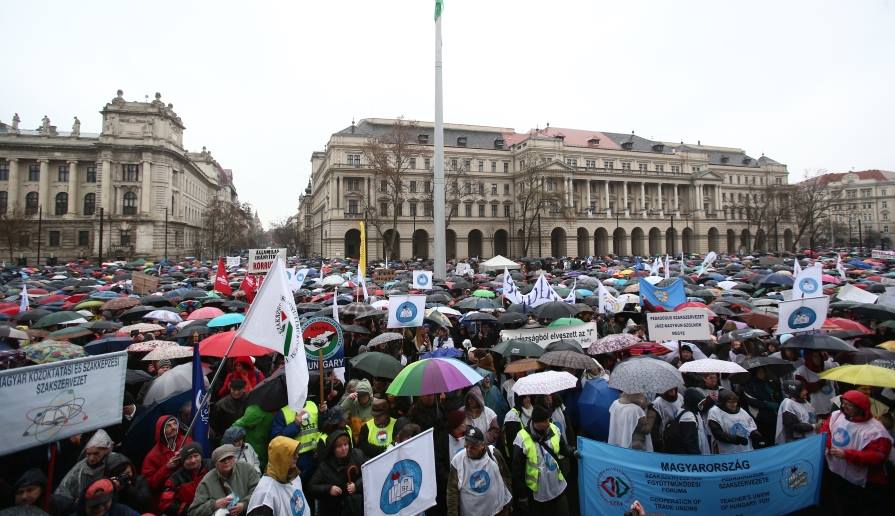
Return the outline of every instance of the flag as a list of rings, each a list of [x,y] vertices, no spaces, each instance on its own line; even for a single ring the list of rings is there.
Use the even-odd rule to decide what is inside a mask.
[[[23,278],[22,289],[20,295],[19,313],[23,313],[29,310],[29,302],[27,290],[27,285],[23,274]]]
[[[436,504],[437,484],[435,470],[433,430],[429,429],[365,462],[361,468],[364,496],[364,515],[371,516],[406,514],[420,514]]]
[[[285,264],[281,258],[277,258],[259,289],[244,321],[237,331],[237,335],[257,345],[271,349],[285,356],[285,374],[287,389],[288,405],[297,411],[303,409],[307,396],[308,372],[301,327],[293,296],[288,284],[285,272]]]
[[[836,268],[839,275],[844,281],[846,277],[846,275],[845,270],[842,264],[841,256],[837,253],[837,257]]]
[[[246,297],[246,301],[251,304],[255,296],[256,288],[257,288],[255,276],[247,273],[240,285],[240,289],[245,293]]]
[[[434,18],[436,22],[438,21],[444,8],[444,4],[443,0],[436,0],[435,5],[435,14]]]
[[[428,290],[432,289],[432,271],[415,270],[417,271],[413,271],[413,275],[412,288],[422,290]]]
[[[661,260],[659,257],[655,257],[650,266],[650,275],[653,276],[657,276],[659,275],[659,271],[661,264]]]
[[[643,264],[640,256],[636,256],[635,259],[634,269],[638,271],[645,269]]]
[[[518,304],[522,304],[522,295],[517,288],[513,279],[507,268],[505,267],[503,279],[502,292],[503,297],[511,303]]]
[[[194,346],[192,374],[192,407],[191,416],[194,420],[192,434],[193,441],[201,445],[204,451],[203,456],[209,456],[211,452],[211,446],[208,438],[209,430],[209,401],[207,398],[206,380],[200,359],[199,346]]]
[[[794,259],[793,276],[794,278],[798,277],[802,270],[798,257]]]
[[[214,290],[220,293],[228,296],[232,294],[232,289],[229,284],[227,273],[223,257],[219,259],[214,285]]]
[[[292,270],[287,270],[287,275],[291,289],[294,293],[301,289],[309,271],[307,268],[299,269],[297,267]]]
[[[359,281],[361,286],[365,302],[369,301],[369,296],[368,291],[366,285],[365,278],[361,277],[359,277]]]
[[[559,302],[563,299],[558,295],[542,273],[529,293],[523,296],[523,303],[529,307],[533,308],[545,303],[552,302]]]
[[[703,274],[706,270],[709,267],[713,264],[717,257],[717,255],[714,251],[710,251],[706,256],[701,265],[697,278]]]
[[[362,284],[366,274],[366,247],[365,228],[365,224],[363,221],[359,221],[360,235],[360,248],[358,266],[358,272],[359,280]]]
[[[826,319],[829,302],[828,296],[790,300],[778,303],[779,312],[778,327],[776,333],[781,334],[797,332],[804,332],[821,328]]]
[[[573,286],[570,292],[563,300],[564,303],[569,304],[575,304],[575,292],[577,284],[577,278],[573,281]]]
[[[603,285],[601,281],[597,279],[598,283],[597,295],[598,297],[598,309],[600,314],[613,314],[618,311],[617,301],[615,297],[610,294],[607,288]]]
[[[799,273],[794,278],[794,282],[792,290],[792,299],[799,299],[803,298],[824,296],[822,288],[822,270],[818,265],[813,267],[807,267],[803,269],[800,268]]]
[[[876,302],[879,296],[850,284],[847,284],[841,288],[836,296],[840,301],[850,301],[860,303],[867,303],[871,304]]]
[[[682,278],[676,278],[669,286],[665,287],[654,286],[642,277],[639,282],[640,297],[642,305],[650,305],[654,308],[661,308],[667,311],[672,311],[677,306],[687,301]]]
[[[339,322],[338,309],[338,302],[337,304],[338,296],[338,292],[336,289],[333,294],[332,317],[338,324]]]
[[[426,296],[422,295],[409,295],[407,296],[393,296],[389,297],[388,315],[388,328],[415,327],[422,326],[425,314],[425,302]]]
[[[670,276],[670,258],[667,254],[665,258],[664,269],[664,276],[667,280]]]

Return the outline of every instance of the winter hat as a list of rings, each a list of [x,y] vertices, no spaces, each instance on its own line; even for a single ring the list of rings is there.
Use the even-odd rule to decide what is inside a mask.
[[[225,431],[222,437],[221,442],[223,444],[232,444],[235,440],[242,439],[246,436],[246,432],[243,428],[236,426],[232,426]]]
[[[168,359],[162,359],[157,361],[157,369],[160,369],[164,367],[171,368],[172,366],[172,362]]]
[[[180,451],[180,456],[182,460],[186,460],[190,455],[197,453],[201,456],[204,455],[203,450],[200,444],[193,442],[185,445]]]
[[[540,405],[534,405],[532,412],[531,421],[536,422],[541,422],[549,420],[551,415],[550,411],[546,408]]]
[[[38,468],[32,468],[25,471],[22,475],[16,482],[14,486],[15,489],[32,486],[46,487],[47,482],[47,478],[43,471]]]
[[[114,443],[108,434],[103,430],[99,428],[94,434],[88,441],[84,449],[95,448],[102,448],[111,449]]]
[[[111,500],[114,492],[114,486],[110,480],[105,478],[94,481],[87,489],[85,495],[85,504],[87,508],[95,507],[103,504]]]

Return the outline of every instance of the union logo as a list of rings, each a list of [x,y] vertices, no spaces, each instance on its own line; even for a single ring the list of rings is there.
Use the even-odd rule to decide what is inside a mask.
[[[624,506],[633,498],[634,492],[633,483],[625,473],[616,468],[609,468],[602,471],[598,476],[598,491],[602,499],[609,504],[615,506]]]

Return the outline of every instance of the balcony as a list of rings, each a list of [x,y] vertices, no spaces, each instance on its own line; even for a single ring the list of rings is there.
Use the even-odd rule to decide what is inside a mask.
[[[347,211],[343,213],[343,218],[347,219],[356,220],[361,220],[365,217],[363,212],[351,212]]]

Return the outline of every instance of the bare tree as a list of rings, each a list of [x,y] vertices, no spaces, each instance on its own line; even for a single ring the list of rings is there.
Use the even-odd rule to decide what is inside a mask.
[[[791,204],[789,199],[793,187],[789,185],[768,185],[757,187],[750,187],[744,194],[743,199],[737,198],[729,205],[733,212],[741,214],[750,224],[756,226],[756,233],[760,230],[765,234],[765,250],[771,250],[771,246],[767,242],[769,237],[773,237],[777,242],[779,230],[779,224],[791,219]]]
[[[14,261],[14,249],[20,246],[21,242],[23,236],[30,232],[33,216],[28,214],[20,207],[17,207],[0,214],[0,239],[7,245],[10,263]]]
[[[795,233],[791,251],[795,251],[797,245],[803,238],[807,239],[811,248],[816,247],[817,239],[824,227],[828,227],[828,221],[833,205],[839,201],[832,195],[828,186],[822,175],[808,178],[806,172],[806,179],[793,186],[790,201],[792,216],[795,227]]]
[[[557,216],[567,212],[568,207],[562,192],[555,183],[550,183],[545,174],[546,161],[530,155],[521,172],[516,178],[516,203],[517,213],[521,220],[522,240],[522,255],[527,257],[532,240],[538,230],[537,225],[543,215]],[[551,184],[556,185],[551,188]]]
[[[221,253],[229,253],[235,249],[251,246],[260,241],[253,211],[251,205],[235,203],[215,198],[208,205],[203,214],[202,220],[204,241],[212,256],[217,256]]]

